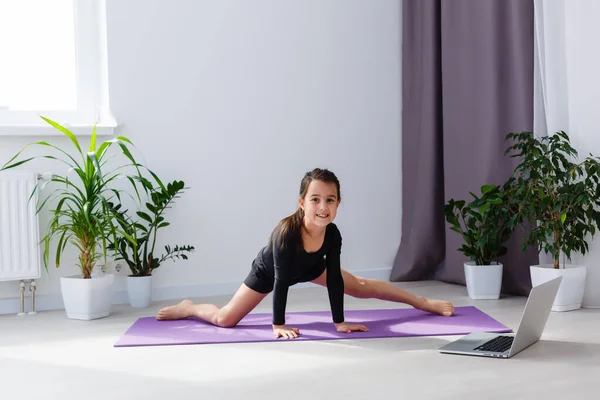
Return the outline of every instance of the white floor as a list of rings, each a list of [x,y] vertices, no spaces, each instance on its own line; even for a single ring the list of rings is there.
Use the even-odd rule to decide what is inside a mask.
[[[509,360],[447,355],[436,352],[437,348],[456,337],[430,337],[352,340],[173,346],[130,348],[113,348],[113,344],[139,316],[152,316],[167,303],[161,302],[148,309],[136,310],[124,305],[115,307],[110,317],[92,322],[68,320],[62,311],[42,312],[34,316],[17,317],[12,315],[0,315],[0,399],[110,399],[322,399],[584,399],[598,399],[600,368],[600,309],[584,309],[563,313],[552,313],[541,341]],[[425,296],[451,300],[456,306],[474,305],[515,330],[526,300],[522,297],[505,297],[499,300],[469,300],[464,287],[437,282],[410,282],[395,285]],[[288,300],[288,311],[328,310],[327,294],[323,287],[291,290]],[[372,300],[361,300],[346,297],[346,310],[405,306]],[[270,312],[271,297],[267,298],[254,312]],[[226,297],[213,297],[204,300],[221,304]]]

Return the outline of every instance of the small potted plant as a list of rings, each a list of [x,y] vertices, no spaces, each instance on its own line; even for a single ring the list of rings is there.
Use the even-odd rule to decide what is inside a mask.
[[[507,253],[507,248],[503,245],[509,238],[514,228],[515,218],[511,217],[505,198],[506,194],[499,186],[485,185],[481,187],[481,198],[470,192],[473,199],[469,204],[464,200],[458,200],[450,199],[446,204],[444,210],[446,221],[452,225],[450,229],[460,234],[465,242],[457,249],[471,260],[463,262],[468,296],[473,299],[498,299],[500,295],[503,271],[503,264],[499,262],[499,258]]]
[[[518,224],[528,220],[534,228],[523,238],[522,251],[529,245],[537,246],[537,249],[552,257],[552,263],[529,266],[533,286],[560,275],[564,277],[554,302],[552,311],[566,311],[580,308],[584,293],[587,269],[585,265],[576,265],[571,263],[571,257],[576,254],[585,254],[588,250],[587,236],[593,237],[600,222],[600,213],[597,208],[600,204],[600,163],[598,158],[592,155],[577,163],[578,152],[571,146],[569,137],[563,130],[553,135],[538,137],[531,132],[509,133],[505,139],[514,141],[505,152],[512,157],[518,157],[520,162],[514,172],[509,183],[514,202]]]
[[[51,244],[55,243],[55,262],[57,269],[61,263],[61,257],[67,245],[71,244],[77,251],[77,266],[80,271],[79,275],[61,277],[61,291],[66,313],[69,318],[87,320],[105,317],[110,314],[111,298],[111,287],[114,279],[113,275],[92,276],[96,263],[103,256],[106,260],[107,250],[107,237],[116,237],[119,230],[115,223],[108,203],[120,198],[121,192],[111,186],[117,179],[127,177],[124,173],[126,167],[131,166],[133,172],[137,171],[138,164],[133,157],[128,147],[131,143],[127,138],[120,136],[97,145],[96,140],[96,128],[93,129],[88,150],[82,148],[76,136],[65,127],[49,119],[41,117],[49,124],[65,135],[73,146],[72,155],[66,149],[44,141],[30,143],[7,162],[0,171],[18,167],[37,158],[53,159],[65,171],[61,174],[56,171],[47,182],[39,181],[32,191],[32,196],[37,190],[38,196],[46,185],[51,184],[56,187],[39,205],[37,213],[46,208],[50,215],[49,221],[43,240],[44,245],[43,260],[47,271],[49,262]],[[21,159],[21,153],[34,144],[49,150],[47,154]],[[117,148],[123,156],[122,161],[109,160],[109,152],[112,148]]]
[[[111,204],[113,213],[124,234],[116,236],[116,240],[111,242],[107,247],[115,253],[115,260],[124,260],[132,272],[127,278],[129,300],[132,307],[141,308],[149,306],[152,301],[152,273],[166,261],[180,258],[185,260],[189,259],[185,253],[193,252],[195,248],[189,245],[165,246],[165,252],[157,257],[155,251],[158,230],[170,225],[165,221],[164,213],[174,202],[185,189],[184,182],[175,180],[165,186],[153,172],[152,174],[158,186],[153,186],[146,178],[136,177],[151,200],[145,203],[146,211],[138,210],[136,214],[140,220],[135,220],[128,214],[127,210],[123,211],[121,204]]]

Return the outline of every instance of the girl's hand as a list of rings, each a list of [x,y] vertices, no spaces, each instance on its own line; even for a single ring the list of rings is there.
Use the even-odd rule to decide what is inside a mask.
[[[339,332],[351,333],[353,331],[359,331],[368,332],[369,330],[365,325],[359,324],[352,324],[344,322],[342,323],[335,323],[336,329]]]
[[[299,329],[297,328],[288,327],[284,325],[273,325],[273,329],[275,338],[277,338],[281,337],[286,339],[293,338],[297,338],[299,335]]]

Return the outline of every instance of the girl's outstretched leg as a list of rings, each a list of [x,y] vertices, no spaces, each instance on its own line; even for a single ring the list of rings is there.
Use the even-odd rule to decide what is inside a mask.
[[[344,291],[347,295],[358,298],[374,298],[388,301],[404,303],[412,306],[417,309],[445,316],[451,316],[454,312],[454,308],[452,304],[446,301],[429,299],[422,296],[418,296],[397,287],[387,282],[373,279],[367,279],[355,276],[342,268],[342,275],[344,282]],[[326,287],[326,278],[327,270],[321,276],[312,282]]]
[[[256,292],[243,283],[228,304],[221,308],[214,304],[195,304],[190,300],[184,300],[177,305],[166,307],[160,310],[156,318],[159,320],[164,320],[183,319],[191,317],[198,318],[221,327],[232,327],[236,325],[262,301],[267,294]]]

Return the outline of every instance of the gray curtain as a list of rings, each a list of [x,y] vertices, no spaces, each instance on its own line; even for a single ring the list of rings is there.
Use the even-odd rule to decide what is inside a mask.
[[[390,277],[392,281],[433,279],[464,285],[463,255],[456,250],[461,244],[461,236],[449,230],[443,215],[443,205],[449,198],[469,200],[469,190],[478,193],[482,184],[501,184],[509,177],[516,165],[515,159],[504,156],[506,133],[533,129],[533,96],[534,18],[533,0],[404,0],[402,63],[403,70],[402,151],[403,185],[402,238]],[[533,247],[522,253],[520,247],[522,233],[518,230],[508,243],[509,253],[500,260],[504,265],[502,293],[527,295],[531,287],[529,265],[538,264],[538,253]]]

